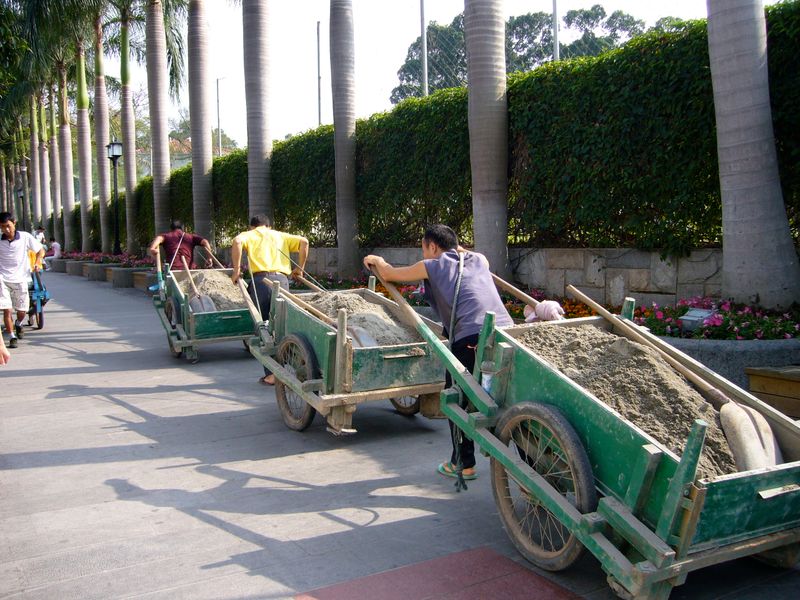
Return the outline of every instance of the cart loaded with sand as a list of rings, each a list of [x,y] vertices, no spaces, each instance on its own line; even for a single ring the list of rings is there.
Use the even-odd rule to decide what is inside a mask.
[[[293,293],[274,285],[269,315],[261,315],[243,287],[241,295],[247,302],[257,328],[257,335],[249,341],[250,353],[263,365],[270,369],[276,378],[275,395],[284,422],[291,429],[302,431],[310,425],[318,412],[326,419],[328,430],[337,435],[355,433],[352,416],[360,403],[390,399],[397,412],[406,415],[420,414],[430,418],[441,418],[439,398],[444,382],[444,369],[414,327],[403,323],[402,314],[397,304],[374,291],[374,278],[370,287],[343,291],[327,291],[301,277],[301,281],[311,288],[309,292]],[[441,327],[425,318],[426,327],[440,335]]]
[[[433,354],[453,376],[454,385],[441,392],[441,411],[491,459],[491,483],[502,524],[522,555],[540,568],[556,571],[568,568],[586,549],[599,560],[613,590],[622,598],[663,599],[694,570],[749,555],[789,569],[800,557],[800,427],[793,421],[631,322],[634,304],[627,302],[626,318],[610,314],[571,286],[570,293],[593,307],[600,316],[497,328],[488,312],[478,343],[475,373],[466,372],[436,332],[408,306],[392,284],[383,282],[402,312],[404,322],[415,327]]]

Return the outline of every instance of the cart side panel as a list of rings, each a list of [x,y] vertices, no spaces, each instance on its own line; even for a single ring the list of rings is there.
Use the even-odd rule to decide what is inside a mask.
[[[760,535],[800,526],[800,461],[762,470],[734,474],[706,482],[706,497],[690,552]]]
[[[424,342],[400,345],[353,348],[352,392],[440,382],[444,381],[444,370],[439,361],[432,356],[430,348]]]
[[[200,339],[245,335],[252,335],[254,331],[253,319],[247,310],[229,310],[203,313],[193,313],[194,328],[195,338]]]
[[[653,439],[624,419],[616,412],[562,374],[499,328],[496,332],[497,341],[505,341],[516,347],[504,399],[498,398],[507,406],[523,402],[535,402],[549,404],[559,409],[569,421],[580,438],[589,458],[598,489],[623,502],[637,464],[646,458],[644,445],[651,444],[664,448]],[[659,518],[669,483],[677,467],[677,461],[665,448],[655,472],[651,487],[642,508],[641,520],[654,530]]]

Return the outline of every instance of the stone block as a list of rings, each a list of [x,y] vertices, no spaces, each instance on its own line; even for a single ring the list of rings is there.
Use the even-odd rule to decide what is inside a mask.
[[[694,297],[700,297],[704,296],[705,290],[705,285],[702,283],[695,283],[691,284],[678,284],[676,290],[676,295],[677,299],[686,299]]]
[[[630,269],[627,271],[628,277],[628,287],[629,291],[637,291],[646,292],[655,291],[651,289],[651,273],[650,269]]]
[[[547,267],[550,269],[584,269],[584,251],[581,249],[563,249],[548,249],[547,256]]]
[[[572,285],[580,289],[586,286],[585,285],[584,270],[570,269],[564,270],[565,278],[565,286]]]
[[[721,251],[714,249],[698,250],[692,252],[689,257],[680,258],[678,262],[678,267],[677,280],[678,284],[700,283],[721,281],[722,261],[722,256]]]
[[[83,265],[88,261],[83,261],[67,260],[65,272],[69,275],[79,276],[83,276]]]
[[[670,294],[640,293],[634,292],[628,295],[632,297],[636,300],[636,306],[651,307],[654,303],[659,306],[674,306],[676,302],[676,297]]]
[[[516,280],[521,282],[532,288],[545,289],[547,284],[547,251],[539,249],[532,250],[524,249],[513,249],[517,252],[509,252],[509,257],[515,266],[514,273]]]
[[[607,249],[602,252],[604,252],[607,268],[628,269],[643,269],[650,268],[651,260],[651,253],[634,249]]]
[[[704,288],[704,296],[706,297],[721,298],[722,294],[721,289],[721,283],[707,283],[703,286]]]
[[[627,271],[622,269],[608,269],[606,273],[606,279],[605,292],[606,300],[609,304],[616,305],[621,305],[628,292]]]
[[[544,287],[544,291],[547,296],[556,296],[561,297],[565,296],[565,272],[561,269],[547,269],[547,275],[546,282]]]
[[[95,263],[91,262],[88,262],[81,265],[81,275],[84,277],[88,277],[88,273],[89,267],[90,266]]]
[[[579,287],[580,291],[596,302],[602,304],[606,304],[606,293],[604,287],[591,287],[585,286],[580,288]]]
[[[106,271],[107,265],[100,263],[93,263],[87,265],[87,276],[90,281],[106,281]]]
[[[146,271],[135,271],[133,274],[133,287],[149,293],[149,286],[155,284],[157,281],[157,277],[154,272]]]
[[[112,270],[112,287],[117,288],[123,288],[134,287],[133,273],[147,269],[137,268],[119,267]]]
[[[653,291],[671,293],[675,293],[677,284],[677,275],[678,267],[676,259],[670,259],[662,260],[658,254],[653,253],[651,259],[651,283]]]
[[[67,259],[60,258],[58,259],[53,259],[50,262],[52,268],[54,272],[62,273],[66,273],[66,267]]]
[[[605,256],[595,251],[587,250],[584,255],[584,278],[586,285],[598,287],[605,287],[606,279],[606,273],[607,265]]]

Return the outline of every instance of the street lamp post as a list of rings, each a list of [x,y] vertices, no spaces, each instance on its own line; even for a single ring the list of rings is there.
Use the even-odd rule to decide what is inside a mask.
[[[17,190],[17,196],[19,201],[18,203],[19,209],[22,214],[22,220],[23,230],[27,230],[27,227],[25,221],[24,199],[25,193],[23,188],[19,187]]]
[[[114,243],[113,254],[117,255],[121,254],[118,212],[119,214],[118,189],[117,164],[118,159],[122,156],[122,143],[115,139],[106,146],[107,150],[107,156],[112,162],[114,181]]]

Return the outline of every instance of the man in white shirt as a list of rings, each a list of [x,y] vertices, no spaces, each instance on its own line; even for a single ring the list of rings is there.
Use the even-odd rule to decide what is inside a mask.
[[[45,266],[45,270],[48,271],[52,269],[51,260],[60,258],[62,254],[61,246],[55,239],[51,237],[50,240],[50,245],[48,250],[44,259]]]
[[[0,212],[0,231],[2,235],[0,239],[0,279],[2,279],[5,293],[0,302],[3,302],[4,321],[5,327],[10,335],[8,348],[17,348],[18,338],[23,337],[22,321],[28,312],[30,300],[28,290],[28,280],[31,269],[27,251],[35,252],[36,258],[33,270],[41,270],[42,262],[45,252],[44,248],[31,234],[16,229],[16,222],[11,212]],[[12,317],[12,311],[16,311],[16,321]]]

